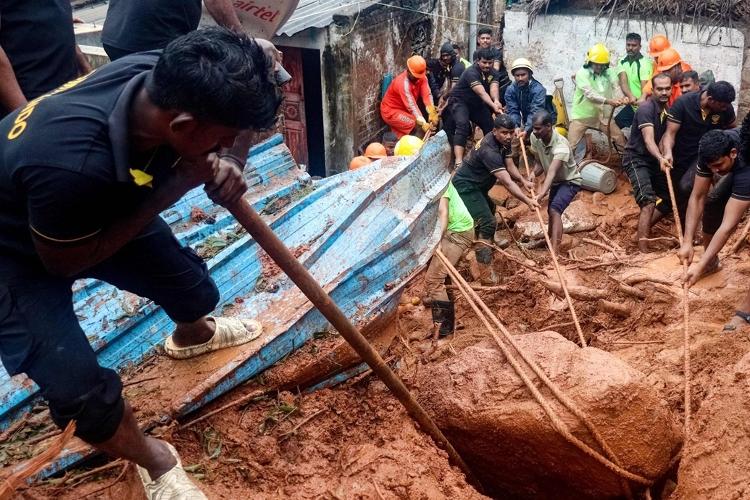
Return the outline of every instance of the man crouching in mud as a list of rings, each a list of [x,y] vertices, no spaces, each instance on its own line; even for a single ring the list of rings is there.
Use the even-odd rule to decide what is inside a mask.
[[[703,277],[720,270],[718,254],[736,228],[750,204],[750,165],[747,161],[750,150],[750,115],[743,120],[741,131],[737,129],[708,131],[699,141],[699,160],[694,183],[688,204],[683,242],[678,254],[682,262],[692,263],[685,276],[685,281],[690,287]],[[750,322],[750,292],[748,292],[731,319],[724,327],[724,332],[733,331]],[[702,219],[704,253],[696,264],[692,262],[694,252],[692,243],[700,220]]]
[[[192,32],[171,42],[164,50],[128,55],[29,103],[0,122],[0,356],[8,374],[26,373],[41,389],[55,423],[61,427],[75,419],[77,436],[111,456],[135,462],[149,498],[206,498],[187,476],[172,445],[141,433],[129,405],[122,397],[122,382],[115,371],[101,367],[74,313],[71,286],[75,279],[86,277],[100,279],[158,303],[177,325],[165,344],[167,355],[182,359],[247,342],[260,335],[261,325],[254,321],[209,316],[220,297],[203,261],[190,249],[180,245],[159,215],[192,189],[202,184],[213,201],[227,207],[238,201],[247,190],[239,164],[221,159],[220,150],[232,145],[240,131],[266,129],[273,125],[281,99],[272,62],[254,40],[221,27]]]

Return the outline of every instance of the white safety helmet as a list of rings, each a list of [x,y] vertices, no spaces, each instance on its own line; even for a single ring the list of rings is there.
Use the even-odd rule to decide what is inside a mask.
[[[523,69],[521,68],[527,69],[531,73],[533,73],[534,69],[531,63],[528,59],[524,58],[516,58],[512,63],[510,71],[512,75],[516,69]]]

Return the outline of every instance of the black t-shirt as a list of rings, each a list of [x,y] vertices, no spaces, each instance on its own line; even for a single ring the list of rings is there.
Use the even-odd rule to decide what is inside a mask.
[[[434,58],[428,61],[428,79],[433,98],[436,102],[445,90],[443,88],[447,79],[452,84],[457,83],[465,69],[464,65],[457,57],[452,65],[446,68],[442,65],[440,60]]]
[[[132,169],[142,170],[153,177],[152,186],[158,185],[177,160],[176,153],[165,146],[155,150],[148,160],[131,157],[128,145],[128,112],[133,98],[140,89],[158,60],[159,51],[128,56],[104,66],[89,75],[73,81],[21,109],[15,111],[0,122],[0,279],[21,276],[43,270],[31,237],[33,232],[50,243],[63,245],[91,237],[118,219],[133,211],[152,191],[152,187],[136,184]]]
[[[505,105],[505,88],[512,83],[510,79],[508,71],[503,62],[502,55],[502,50],[493,47],[489,49],[491,50],[493,62],[498,61],[500,62],[500,69],[496,70],[498,73],[497,80],[500,86],[500,100],[503,105]],[[474,51],[472,62],[477,62],[477,51]]]
[[[1,0],[0,5],[0,45],[6,53],[22,91],[27,99],[31,100],[61,85],[77,76],[77,67],[71,5],[70,0]],[[0,107],[0,118],[10,110],[5,110]]]
[[[662,110],[659,104],[652,99],[648,99],[645,103],[639,106],[635,114],[631,128],[631,134],[623,156],[623,162],[626,163],[637,159],[645,162],[657,164],[657,160],[649,152],[646,146],[642,133],[643,127],[652,127],[654,134],[654,141],[658,145],[666,129],[667,115],[667,109]]]
[[[742,155],[738,155],[736,159],[733,167],[729,173],[724,175],[731,175],[732,191],[731,197],[744,201],[750,201],[750,166],[745,161]],[[738,150],[741,150],[740,128],[724,130],[723,133],[727,135]],[[706,164],[699,162],[696,171],[696,175],[702,177],[711,178],[715,175]]]
[[[680,128],[677,132],[673,149],[673,155],[676,167],[688,168],[696,163],[698,156],[698,144],[701,137],[708,131],[714,129],[725,129],[735,122],[735,112],[731,105],[726,111],[717,113],[710,112],[704,117],[700,106],[701,92],[690,92],[679,97],[668,111],[668,120],[680,124]]]
[[[494,82],[499,82],[500,74],[492,68],[487,75],[482,73],[477,64],[473,65],[465,69],[462,73],[458,81],[454,86],[451,92],[452,98],[462,101],[469,106],[484,106],[485,104],[478,95],[474,92],[473,87],[479,85],[483,86],[488,95],[490,94],[490,85]]]
[[[137,52],[165,48],[168,43],[178,37],[196,29],[199,25],[201,14],[201,0],[110,0],[107,14],[102,33],[102,42],[106,44],[125,51]]]
[[[505,159],[509,152],[496,139],[492,133],[488,133],[475,147],[475,151],[467,158],[463,162],[461,166],[455,175],[454,182],[468,182],[478,186],[482,189],[489,190],[495,183],[495,172],[506,169]]]

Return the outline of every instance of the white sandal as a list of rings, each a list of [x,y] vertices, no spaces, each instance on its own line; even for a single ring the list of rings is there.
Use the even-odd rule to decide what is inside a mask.
[[[181,347],[176,346],[171,335],[166,339],[164,347],[166,354],[175,359],[185,359],[194,357],[203,354],[225,348],[240,345],[249,342],[259,337],[262,332],[262,325],[255,320],[235,318],[219,317],[208,317],[215,322],[215,332],[212,338],[205,343],[191,346]]]
[[[144,488],[145,495],[148,500],[208,500],[205,495],[188,476],[182,466],[179,456],[174,448],[171,444],[164,442],[172,455],[174,456],[177,462],[175,466],[155,480],[152,480],[147,470],[139,466],[137,468],[138,473]]]

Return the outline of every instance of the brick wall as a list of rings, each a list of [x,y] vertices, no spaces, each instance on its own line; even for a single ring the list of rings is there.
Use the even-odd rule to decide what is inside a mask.
[[[379,140],[386,129],[380,117],[379,109],[381,89],[384,77],[390,73],[394,77],[405,69],[405,60],[415,52],[427,57],[435,57],[443,41],[450,40],[467,43],[468,27],[464,22],[446,19],[450,17],[467,19],[466,4],[449,0],[407,1],[400,2],[396,0],[393,4],[420,11],[436,13],[444,17],[435,17],[380,5],[363,9],[359,15],[337,20],[337,24],[329,29],[328,46],[324,54],[324,66],[331,64],[335,67],[324,69],[329,103],[334,99],[335,105],[329,111],[330,126],[335,128],[335,145],[329,144],[328,172],[333,173],[346,169],[351,158],[370,142]]]

